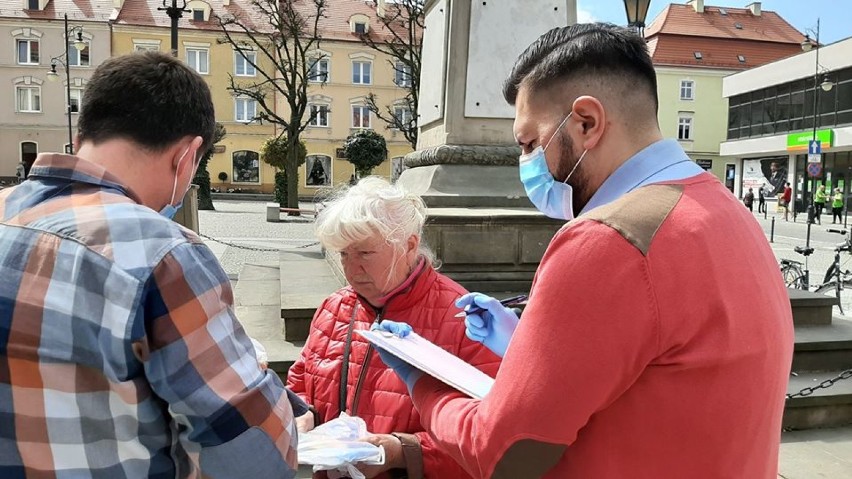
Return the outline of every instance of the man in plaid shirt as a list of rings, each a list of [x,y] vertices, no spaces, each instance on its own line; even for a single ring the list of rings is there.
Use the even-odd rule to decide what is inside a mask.
[[[260,368],[250,341],[233,314],[231,284],[213,255],[194,233],[170,221],[195,173],[198,159],[212,146],[214,111],[209,89],[200,76],[169,55],[147,52],[109,59],[97,69],[88,84],[78,126],[78,155],[42,154],[37,159],[26,182],[0,192],[0,475],[4,479],[44,477],[103,478],[293,478],[296,466],[296,432],[292,413],[303,414],[304,404],[292,403],[276,374]]]

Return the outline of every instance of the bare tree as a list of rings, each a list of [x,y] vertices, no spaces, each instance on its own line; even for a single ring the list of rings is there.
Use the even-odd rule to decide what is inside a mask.
[[[418,125],[417,121],[419,84],[421,70],[422,40],[425,25],[424,0],[397,0],[393,2],[373,2],[379,9],[380,27],[360,36],[362,42],[372,49],[389,56],[389,61],[395,72],[396,83],[406,89],[406,96],[402,101],[382,107],[377,103],[375,94],[370,93],[367,98],[367,106],[375,115],[390,127],[400,130],[414,149],[417,145]],[[408,111],[407,116],[398,114],[397,109],[401,108]]]
[[[255,100],[258,108],[253,121],[265,121],[281,126],[281,135],[286,135],[288,142],[288,157],[284,166],[287,177],[287,207],[298,209],[298,179],[300,135],[312,120],[308,107],[308,89],[311,69],[319,59],[315,54],[321,39],[320,23],[325,16],[328,0],[251,0],[251,11],[241,11],[218,16],[217,20],[224,36],[218,42],[231,45],[257,73],[253,78],[229,76],[229,89],[234,95]],[[279,95],[289,107],[280,111],[276,108],[275,99]],[[265,71],[260,65],[270,65]]]

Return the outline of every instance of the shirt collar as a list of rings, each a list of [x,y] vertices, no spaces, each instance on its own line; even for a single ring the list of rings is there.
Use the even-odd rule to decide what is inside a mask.
[[[664,139],[653,143],[635,154],[626,161],[609,176],[584,207],[581,214],[609,203],[637,188],[648,184],[682,179],[692,177],[700,174],[705,171],[691,160],[676,141],[671,139]]]
[[[143,204],[138,196],[128,187],[122,184],[118,178],[110,173],[102,166],[85,160],[79,157],[72,155],[53,153],[43,153],[38,155],[29,174],[28,178],[35,178],[52,179],[67,182],[83,183],[117,190],[138,204]]]

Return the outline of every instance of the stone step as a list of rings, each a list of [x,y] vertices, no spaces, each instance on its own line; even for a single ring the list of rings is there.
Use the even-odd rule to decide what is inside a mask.
[[[832,324],[811,326],[795,326],[795,342],[792,368],[793,372],[812,372],[838,370],[852,368],[852,321],[845,319],[835,318]]]
[[[836,427],[852,424],[852,378],[838,381],[828,388],[818,389],[808,396],[791,398],[786,401],[783,422],[783,427],[788,430]],[[788,386],[787,393],[792,394],[796,393],[807,387],[813,387],[828,379],[838,376],[842,372],[838,370],[815,373],[801,373],[796,376],[791,376]]]
[[[787,289],[790,300],[793,313],[793,318],[795,326],[816,325],[827,325],[832,323],[832,308],[837,302],[837,298],[835,297],[792,288]]]
[[[270,368],[275,371],[285,380],[287,371],[300,354],[304,341],[291,341],[286,339],[282,327],[280,300],[280,276],[278,264],[245,264],[240,272],[234,288],[235,313],[247,334],[261,343],[267,351]]]
[[[316,310],[328,296],[343,286],[326,261],[319,246],[314,246],[297,252],[289,251],[281,251],[279,258],[280,306],[279,318],[283,319],[283,335],[289,341],[304,341],[308,335],[310,323]]]

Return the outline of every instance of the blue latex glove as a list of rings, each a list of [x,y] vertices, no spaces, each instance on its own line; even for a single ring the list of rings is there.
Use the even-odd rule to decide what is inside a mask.
[[[456,300],[456,306],[463,309],[481,308],[485,311],[466,315],[465,321],[467,337],[474,341],[480,342],[501,358],[505,355],[506,350],[519,321],[517,314],[511,309],[504,306],[495,298],[479,293],[469,293]]]
[[[383,362],[395,372],[403,381],[406,385],[410,395],[413,390],[415,384],[422,376],[422,372],[394,355],[378,347],[374,346]],[[391,333],[402,338],[405,337],[413,331],[412,327],[406,323],[398,322],[387,320],[383,320],[378,324],[374,324],[371,329],[374,331],[383,331]]]

